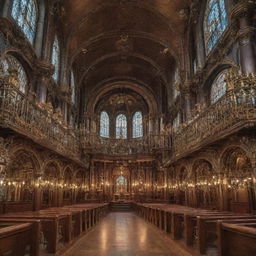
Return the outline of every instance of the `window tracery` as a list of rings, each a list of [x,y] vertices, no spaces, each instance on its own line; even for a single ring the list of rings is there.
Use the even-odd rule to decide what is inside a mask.
[[[26,91],[26,87],[28,86],[28,79],[25,71],[22,65],[16,58],[11,55],[6,55],[6,56],[0,63],[2,67],[3,71],[3,72],[5,75],[9,75],[11,71],[12,73],[15,72],[17,81],[16,80],[18,87],[19,85],[19,90],[23,93],[27,92]]]
[[[12,10],[11,14],[14,19],[23,32],[31,43],[33,43],[35,37],[37,22],[38,17],[38,13],[37,4],[35,0],[13,0]]]
[[[51,61],[52,65],[56,68],[55,69],[53,76],[54,80],[57,82],[59,77],[60,67],[60,49],[59,42],[57,37],[56,35],[53,43],[52,52],[52,57]]]
[[[211,87],[211,95],[210,93],[211,104],[215,103],[216,102],[223,96],[226,94],[226,83],[225,79],[226,71],[223,71],[216,77]]]
[[[204,36],[205,40],[206,52],[207,54],[212,50],[219,40],[228,25],[228,20],[227,13],[225,5],[225,0],[208,0],[205,14],[204,27]]]
[[[139,138],[143,136],[143,120],[142,113],[139,111],[137,112],[133,115],[133,138]]]
[[[108,112],[102,111],[100,117],[100,136],[102,137],[109,138],[109,115],[106,113]]]
[[[116,138],[119,139],[127,139],[127,119],[125,115],[123,114],[119,114],[116,118]]]

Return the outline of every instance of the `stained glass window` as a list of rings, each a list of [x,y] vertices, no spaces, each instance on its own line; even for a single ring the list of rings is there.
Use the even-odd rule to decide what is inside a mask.
[[[213,83],[211,87],[211,92],[210,96],[211,102],[212,104],[218,101],[221,97],[225,95],[226,91],[226,84],[225,77],[226,71],[223,71],[217,76]]]
[[[60,51],[59,42],[57,36],[55,36],[55,39],[53,44],[52,53],[52,58],[51,62],[55,68],[55,70],[53,76],[54,80],[57,82],[59,77],[60,67]]]
[[[6,56],[2,61],[1,59],[0,64],[2,67],[4,74],[8,75],[10,71],[18,73],[17,74],[17,83],[21,92],[24,93],[26,92],[26,88],[28,84],[28,79],[25,71],[21,63],[14,57],[10,55],[6,55]]]
[[[100,117],[100,136],[102,137],[109,138],[109,117],[107,113],[108,112],[102,111]]]
[[[142,113],[140,112],[136,112],[133,116],[133,138],[138,138],[143,136],[143,122]]]
[[[76,95],[75,87],[75,83],[74,74],[72,70],[71,75],[71,82],[70,80],[71,84],[70,86],[71,88],[71,100],[73,104],[75,103]]]
[[[38,14],[38,12],[36,0],[13,0],[12,10],[11,14],[14,19],[18,25],[22,30],[31,43],[33,43],[35,36],[37,24]]]
[[[204,25],[204,35],[206,50],[207,54],[213,49],[216,44],[227,27],[228,25],[228,20],[227,13],[225,5],[225,0],[208,0],[207,5],[205,16]]]
[[[127,137],[127,119],[125,115],[123,114],[121,114],[116,117],[116,138],[119,139],[126,139]]]

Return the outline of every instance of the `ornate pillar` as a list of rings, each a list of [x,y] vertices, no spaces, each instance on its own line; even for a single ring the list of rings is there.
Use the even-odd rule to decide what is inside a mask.
[[[241,68],[243,73],[256,73],[256,56],[254,48],[255,41],[254,40],[255,32],[255,28],[253,27],[252,20],[256,7],[256,2],[248,0],[240,1],[240,2],[234,6],[231,12],[231,20],[237,21],[239,26],[238,34],[238,38],[240,47],[240,60]]]
[[[33,206],[33,210],[36,211],[40,210],[42,207],[42,197],[43,193],[42,188],[38,185],[40,184],[40,180],[43,176],[43,172],[41,171],[37,173],[35,179],[37,180],[36,183],[37,184],[34,188]]]
[[[115,138],[115,126],[116,128],[115,122],[115,118],[112,114],[108,117],[110,118],[109,128],[109,132],[110,138]]]
[[[184,101],[185,105],[185,111],[186,119],[188,119],[188,116],[189,118],[191,112],[190,99],[190,93],[186,91],[184,94],[184,98],[185,102]]]
[[[37,95],[40,103],[46,103],[47,99],[47,89],[50,88],[53,82],[52,78],[53,70],[53,66],[46,61],[39,61],[37,64],[37,70],[36,74],[38,82],[37,83]]]
[[[127,137],[128,139],[132,139],[133,134],[131,133],[133,133],[132,128],[132,118],[129,114],[129,116],[127,116]]]
[[[35,48],[37,55],[37,56],[41,57],[42,53],[42,45],[44,37],[44,22],[46,17],[45,6],[45,1],[41,0],[39,1],[38,1],[40,12],[39,10],[39,15],[37,25],[37,29],[35,43]],[[6,1],[9,2],[11,1]]]
[[[153,133],[153,117],[150,115],[149,114],[148,121],[148,133],[149,135]]]

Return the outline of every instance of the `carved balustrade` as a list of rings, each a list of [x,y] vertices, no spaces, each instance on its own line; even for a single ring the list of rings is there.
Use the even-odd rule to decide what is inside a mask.
[[[85,130],[71,129],[65,125],[61,117],[61,114],[53,110],[49,105],[36,103],[19,91],[16,81],[12,81],[11,77],[0,77],[0,126],[4,128],[9,128],[32,139],[36,142],[62,155],[76,160],[81,161],[81,149],[87,153],[115,155],[150,154],[157,151],[172,150],[172,158],[174,160],[217,140],[246,126],[251,126],[256,124],[256,77],[254,74],[244,75],[236,75],[232,69],[227,77],[227,93],[219,101],[198,113],[194,120],[180,126],[177,131],[172,131],[172,136],[167,132],[160,134],[152,134],[136,139],[120,139],[102,138],[95,134],[91,134]]]
[[[173,133],[173,155],[174,159],[185,155],[195,150],[229,134],[247,126],[251,126],[256,124],[256,78],[254,74],[236,76],[233,74],[228,74],[227,81],[228,92],[219,101],[202,111],[193,121],[188,124],[182,124],[177,131]]]
[[[171,143],[169,135],[154,135],[144,136],[143,138],[129,139],[121,139],[103,138],[96,135],[92,136],[87,135],[82,131],[83,136],[81,137],[82,145],[82,149],[89,150],[93,153],[97,154],[118,155],[122,155],[145,154],[150,154],[156,150],[166,150],[170,149],[170,143]]]
[[[42,105],[36,104],[26,97],[8,77],[0,77],[0,126],[4,128],[9,128],[32,139],[42,145],[70,158],[79,159],[79,144],[73,131],[64,125],[60,119],[51,112],[53,110]]]

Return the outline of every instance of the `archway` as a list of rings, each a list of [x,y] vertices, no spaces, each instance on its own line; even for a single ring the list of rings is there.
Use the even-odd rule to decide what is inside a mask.
[[[43,208],[58,206],[59,202],[58,201],[58,185],[60,182],[61,176],[59,167],[57,163],[52,161],[47,163],[44,169],[45,169],[43,180],[44,180],[43,194],[42,203]]]
[[[225,190],[224,206],[226,209],[234,212],[245,213],[249,212],[256,208],[253,202],[255,202],[255,191],[253,185],[253,171],[250,159],[249,158],[244,150],[238,147],[233,147],[226,150],[223,155],[222,159],[222,163],[224,171],[223,176],[223,189]]]
[[[36,178],[36,174],[40,167],[38,162],[35,156],[32,152],[24,150],[19,150],[14,153],[9,166],[6,167],[5,173],[5,177],[6,185],[4,190],[1,194],[3,201],[7,201],[28,203],[31,206],[28,206],[31,211],[33,204],[33,196],[35,185]]]

